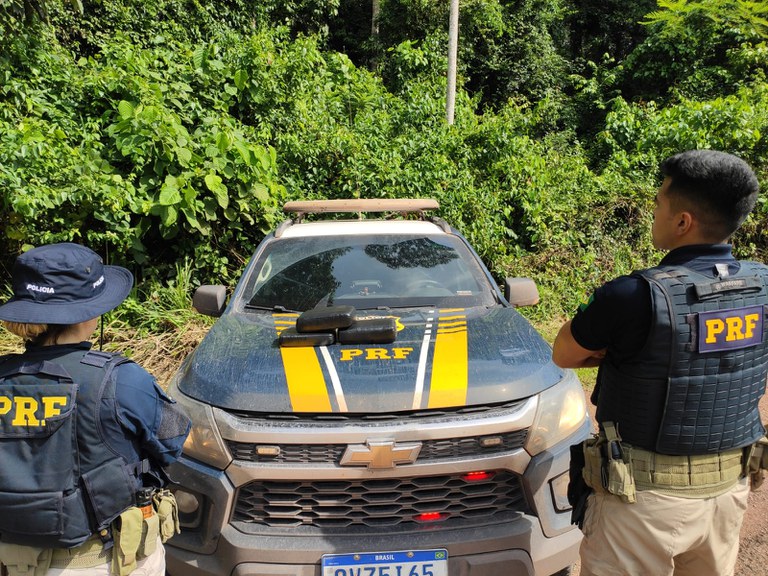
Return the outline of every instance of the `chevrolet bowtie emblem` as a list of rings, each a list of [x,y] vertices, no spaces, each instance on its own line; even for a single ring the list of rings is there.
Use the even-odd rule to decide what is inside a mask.
[[[366,466],[370,469],[380,469],[393,468],[399,464],[409,464],[414,463],[421,449],[421,443],[417,442],[396,444],[393,440],[368,440],[365,445],[349,445],[341,459],[340,466]]]

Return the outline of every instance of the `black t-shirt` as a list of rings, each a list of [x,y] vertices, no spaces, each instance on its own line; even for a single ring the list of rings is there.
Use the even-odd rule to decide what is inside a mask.
[[[616,278],[597,288],[587,303],[581,305],[571,324],[572,335],[579,345],[589,350],[600,350],[605,349],[615,363],[619,364],[632,358],[644,345],[648,336],[652,316],[649,285],[643,278],[624,275]],[[671,251],[661,260],[660,265],[674,265],[686,267],[714,278],[718,275],[715,264],[728,264],[729,273],[738,272],[740,265],[732,254],[730,244],[694,245],[681,247]]]

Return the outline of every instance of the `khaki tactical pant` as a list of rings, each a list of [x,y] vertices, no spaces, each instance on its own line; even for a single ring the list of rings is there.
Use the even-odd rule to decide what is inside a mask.
[[[135,569],[131,572],[131,576],[165,576],[165,551],[163,546],[158,537],[157,547],[152,554],[139,560]],[[44,576],[115,576],[110,559],[105,562],[98,565],[85,567],[49,568],[44,572]],[[30,571],[30,575],[34,573]]]
[[[722,495],[705,498],[682,498],[649,490],[637,491],[635,504],[624,503],[620,497],[603,491],[589,495],[583,529],[584,538],[581,547],[581,576],[728,576],[733,574],[738,552],[738,539],[749,492],[748,480],[744,478]]]
[[[165,553],[164,548],[158,539],[157,547],[151,555],[141,559],[137,563],[137,567],[131,572],[131,576],[165,576]],[[113,576],[111,563],[107,563],[95,567],[85,568],[66,568],[62,569],[50,568],[45,576]]]
[[[175,499],[168,490],[157,490],[152,497],[152,503],[142,508],[132,507],[124,511],[112,525],[113,547],[105,547],[99,536],[94,536],[78,547],[67,549],[46,549],[0,542],[0,571],[3,576],[92,576],[165,576],[165,554],[163,543],[179,531],[178,510]]]

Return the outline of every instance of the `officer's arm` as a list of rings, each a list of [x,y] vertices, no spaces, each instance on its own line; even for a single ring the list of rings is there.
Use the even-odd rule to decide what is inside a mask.
[[[552,359],[555,364],[563,368],[578,368],[598,366],[605,355],[605,350],[590,350],[579,345],[573,336],[571,329],[571,322],[569,319],[561,328],[554,342]]]

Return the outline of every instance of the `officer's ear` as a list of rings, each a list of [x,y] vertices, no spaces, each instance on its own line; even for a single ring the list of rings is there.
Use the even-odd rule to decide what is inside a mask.
[[[679,236],[684,236],[689,234],[693,231],[698,228],[699,223],[694,214],[691,212],[684,210],[678,213],[675,218],[676,226],[675,232]]]

